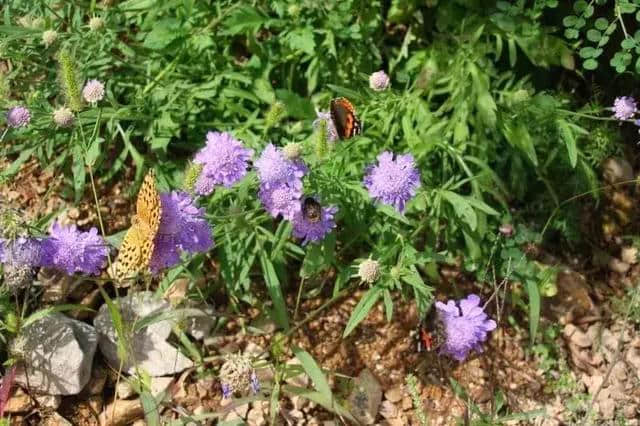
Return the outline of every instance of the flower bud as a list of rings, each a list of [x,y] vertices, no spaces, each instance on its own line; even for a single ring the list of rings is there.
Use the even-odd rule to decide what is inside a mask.
[[[367,259],[360,263],[358,270],[358,275],[362,281],[371,284],[375,282],[380,276],[380,271],[379,262],[371,259]]]
[[[69,127],[73,124],[74,120],[74,116],[72,111],[68,108],[63,106],[57,109],[53,113],[53,120],[55,124],[59,127]]]

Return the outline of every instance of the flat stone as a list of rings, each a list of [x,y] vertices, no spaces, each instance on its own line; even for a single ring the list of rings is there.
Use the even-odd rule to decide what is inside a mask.
[[[109,363],[115,368],[119,368],[121,364],[125,373],[132,375],[141,369],[151,376],[165,376],[175,374],[193,366],[193,362],[173,346],[166,341],[172,331],[172,322],[167,319],[152,321],[149,325],[134,333],[129,342],[131,346],[127,359],[122,363],[118,356],[117,343],[118,337],[107,306],[105,303],[100,309],[94,321],[95,326],[99,336],[99,348]],[[119,308],[123,320],[124,326],[131,330],[135,322],[152,315],[157,315],[167,312],[170,308],[169,304],[163,300],[155,299],[152,292],[140,292],[128,295],[114,301]]]
[[[379,382],[369,369],[363,369],[354,381],[354,386],[348,398],[352,413],[360,423],[369,425],[374,423],[382,398],[382,390]]]
[[[54,412],[46,418],[42,423],[42,426],[72,426],[72,423],[70,422],[66,419],[56,412]]]
[[[173,377],[152,377],[150,381],[150,389],[152,396],[156,397],[163,392],[167,390],[173,381]]]
[[[132,385],[126,380],[122,379],[116,384],[116,394],[119,399],[125,400],[135,395],[135,391]]]
[[[16,382],[24,385],[28,385],[31,390],[41,393],[52,395],[73,395],[78,394],[90,379],[93,359],[96,350],[98,338],[95,329],[87,324],[67,317],[59,313],[53,313],[25,327],[19,341],[20,350],[23,354],[24,368],[17,368]]]
[[[56,410],[60,406],[62,399],[60,395],[35,395],[34,398],[38,404],[42,407],[52,410]]]
[[[638,249],[632,246],[626,246],[628,247],[623,247],[621,250],[621,258],[623,262],[627,263],[632,265],[638,263]]]
[[[252,408],[247,415],[247,424],[250,426],[263,426],[267,424],[265,416],[261,409],[257,408]]]
[[[398,413],[398,409],[391,401],[387,400],[386,400],[381,403],[379,412],[382,417],[386,419],[389,419],[397,417]]]
[[[403,394],[404,393],[402,387],[398,386],[396,386],[386,391],[384,395],[386,399],[393,403],[396,403],[402,400]]]

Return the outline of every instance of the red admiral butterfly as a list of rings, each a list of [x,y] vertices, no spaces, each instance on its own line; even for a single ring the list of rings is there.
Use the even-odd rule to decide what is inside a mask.
[[[445,339],[444,326],[438,317],[434,302],[434,304],[432,304],[424,318],[420,322],[418,326],[417,339],[418,337],[417,348],[417,352],[425,352],[423,351],[431,352],[436,350],[441,346]]]
[[[341,140],[348,139],[361,133],[361,123],[355,115],[355,109],[349,100],[343,97],[342,97],[331,100],[330,107],[331,118],[337,130],[338,136]]]

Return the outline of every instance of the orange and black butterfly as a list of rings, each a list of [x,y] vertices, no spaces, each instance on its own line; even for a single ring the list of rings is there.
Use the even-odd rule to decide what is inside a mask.
[[[331,117],[337,131],[339,139],[344,140],[352,137],[361,133],[361,123],[355,115],[355,109],[349,100],[343,97],[342,97],[331,100],[330,109]]]
[[[316,223],[321,220],[322,212],[322,208],[318,201],[311,197],[307,197],[303,200],[302,207],[302,212],[304,217],[308,222],[312,223]]]
[[[435,304],[433,304],[428,311],[425,317],[419,323],[417,336],[418,340],[417,347],[418,352],[425,352],[423,351],[431,352],[436,350],[441,346],[444,341],[444,327],[441,321],[438,317],[437,312],[435,308]]]

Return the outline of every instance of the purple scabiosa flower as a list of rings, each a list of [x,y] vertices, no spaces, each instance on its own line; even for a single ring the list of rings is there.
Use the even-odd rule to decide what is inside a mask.
[[[7,265],[34,267],[40,266],[41,258],[41,252],[42,246],[41,241],[34,238],[20,236],[13,240],[0,240],[0,262]]]
[[[284,184],[298,191],[302,189],[302,179],[307,172],[306,166],[299,160],[288,160],[284,155],[282,151],[276,148],[273,144],[269,144],[263,151],[255,164],[262,189],[270,189]]]
[[[280,185],[267,188],[262,185],[259,191],[259,197],[265,209],[272,217],[277,218],[280,214],[284,219],[293,220],[294,216],[301,211],[301,206],[300,199],[303,191],[292,188],[285,184],[280,184]]]
[[[293,235],[297,238],[301,238],[303,246],[304,245],[310,242],[315,242],[323,240],[328,233],[336,226],[334,217],[338,210],[336,206],[331,206],[327,207],[322,207],[322,210],[320,219],[314,222],[306,218],[302,211],[295,214],[292,220],[293,230]]]
[[[26,107],[21,106],[17,106],[9,109],[6,115],[7,125],[12,128],[24,127],[28,125],[31,119],[31,115],[29,111]]]
[[[632,118],[637,111],[637,106],[635,100],[631,97],[625,96],[617,97],[614,101],[614,105],[612,109],[614,112],[614,117],[619,120],[627,120]]]
[[[390,82],[389,76],[382,70],[377,72],[372,73],[369,78],[369,87],[375,91],[382,91],[386,90],[389,86]]]
[[[496,328],[496,322],[488,317],[480,305],[480,297],[474,294],[470,294],[466,299],[462,299],[457,302],[450,300],[445,304],[441,302],[436,302],[436,307],[439,321],[444,325],[444,342],[441,347],[440,351],[459,361],[464,361],[471,350],[482,352],[482,344],[487,338],[488,333]]]
[[[104,98],[105,92],[104,85],[101,81],[94,79],[87,81],[82,91],[82,94],[85,100],[90,103],[96,103]]]
[[[386,151],[377,156],[378,164],[369,166],[366,170],[363,183],[368,190],[371,197],[381,203],[393,206],[399,212],[403,212],[407,201],[408,201],[416,194],[416,190],[420,184],[420,175],[413,158],[411,154],[397,155],[394,159],[394,154],[388,151]]]
[[[98,233],[97,228],[93,227],[87,232],[79,231],[75,225],[63,226],[56,222],[51,227],[49,237],[42,241],[42,266],[62,271],[71,276],[76,272],[88,274],[98,275],[107,262],[108,246],[102,237]]]
[[[312,125],[315,131],[320,126],[325,126],[326,130],[326,137],[328,142],[336,142],[338,139],[338,133],[330,112],[316,111],[317,117],[314,121]]]
[[[188,193],[180,191],[174,191],[166,193],[161,193],[160,197],[162,209],[162,215],[158,231],[155,238],[153,253],[150,262],[150,269],[155,275],[161,270],[178,264],[180,260],[180,253],[184,251],[192,253],[199,252],[205,252],[211,249],[214,244],[211,229],[204,216],[204,209],[197,207],[194,201]]]
[[[195,155],[194,163],[202,165],[202,170],[195,184],[196,193],[203,195],[209,195],[213,190],[215,185],[222,185],[226,187],[230,187],[241,179],[246,175],[249,161],[253,154],[253,150],[244,148],[241,141],[234,139],[230,133],[210,132],[206,134],[207,144]]]

